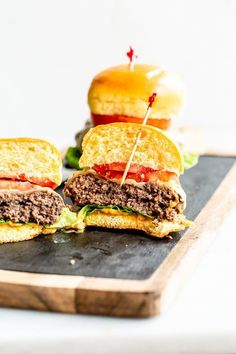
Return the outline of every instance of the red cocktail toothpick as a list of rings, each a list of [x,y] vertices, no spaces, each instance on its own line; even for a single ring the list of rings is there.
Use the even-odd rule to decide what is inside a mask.
[[[148,100],[149,104],[148,108],[151,108],[156,98],[157,94],[155,93],[153,93],[149,98]]]
[[[121,183],[121,187],[125,181],[131,164],[135,153],[139,143],[141,136],[141,131],[139,131],[136,137],[135,143],[131,153],[124,172],[122,178]],[[149,97],[148,101],[149,103],[143,120],[142,125],[146,125],[149,115],[150,115],[152,106],[156,98],[157,94],[155,93],[154,93]]]
[[[139,57],[138,56],[134,54],[134,50],[130,45],[130,49],[129,50],[126,54],[128,57],[130,62],[129,63],[129,67],[130,71],[133,71],[134,67],[134,57],[135,59]]]

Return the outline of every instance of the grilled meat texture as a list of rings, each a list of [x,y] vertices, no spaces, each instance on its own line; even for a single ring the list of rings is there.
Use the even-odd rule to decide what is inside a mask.
[[[0,219],[9,220],[15,223],[36,223],[42,225],[53,224],[58,218],[64,206],[64,203],[60,195],[53,191],[47,188],[38,190],[23,192],[14,190],[8,191],[4,190],[0,191]]]
[[[79,207],[89,204],[126,207],[130,208],[137,212],[145,215],[152,216],[159,221],[166,219],[167,220],[171,221],[175,219],[176,214],[181,213],[184,208],[184,201],[180,195],[172,189],[167,186],[156,184],[158,183],[146,183],[141,186],[130,184],[125,184],[121,186],[117,183],[100,177],[91,173],[89,174],[79,174],[73,177],[65,184],[64,191],[65,196],[71,198],[73,204]]]

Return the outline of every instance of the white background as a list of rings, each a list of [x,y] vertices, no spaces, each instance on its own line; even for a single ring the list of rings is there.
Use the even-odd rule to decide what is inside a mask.
[[[236,54],[235,38],[236,26],[236,1],[232,0],[147,0],[143,1],[133,0],[88,0],[84,1],[56,0],[20,0],[0,0],[0,102],[1,136],[29,136],[45,138],[53,142],[60,148],[73,143],[75,133],[83,124],[89,113],[86,100],[87,90],[94,75],[99,71],[109,66],[127,62],[126,51],[131,43],[139,55],[139,62],[160,64],[179,73],[187,85],[187,105],[183,116],[186,121],[201,125],[235,128],[236,110],[235,106]]]
[[[126,52],[130,43],[137,50],[140,62],[160,64],[179,73],[186,83],[188,95],[184,118],[186,122],[221,129],[222,134],[219,138],[219,144],[224,145],[227,141],[226,127],[231,129],[231,134],[235,129],[236,112],[235,103],[236,59],[235,35],[236,31],[236,0],[164,0],[160,1],[116,0],[53,1],[49,0],[0,0],[0,136],[31,136],[49,139],[61,148],[73,143],[75,133],[83,124],[88,115],[86,99],[87,90],[94,75],[105,67],[127,62]],[[236,289],[235,285],[236,253],[235,221],[236,209],[223,226],[218,236],[176,301],[166,314],[156,318],[143,320],[131,320],[57,314],[5,309],[0,309],[0,353],[79,353],[83,354],[98,353],[163,354],[236,353]]]

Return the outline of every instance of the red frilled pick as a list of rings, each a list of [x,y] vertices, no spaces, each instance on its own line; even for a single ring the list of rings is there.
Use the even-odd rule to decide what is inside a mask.
[[[157,94],[158,93],[153,93],[149,98],[148,100],[149,104],[149,108],[151,108],[156,98]]]
[[[133,58],[137,58],[139,56],[135,55],[134,54],[134,50],[130,45],[130,50],[126,53],[131,63],[133,60]]]

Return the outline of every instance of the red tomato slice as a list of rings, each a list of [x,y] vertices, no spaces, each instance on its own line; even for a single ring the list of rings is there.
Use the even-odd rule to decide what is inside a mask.
[[[29,183],[31,182],[26,182],[16,181],[5,179],[0,179],[0,190],[14,190],[25,191],[32,190],[38,187],[34,186],[36,185]]]
[[[102,115],[91,113],[91,117],[94,125],[99,125],[112,123],[117,122],[124,122],[137,123],[141,124],[143,120],[142,118],[131,117],[127,116],[113,115]],[[146,121],[148,125],[154,126],[163,130],[167,130],[170,126],[171,122],[171,118],[166,118],[156,119],[150,118]]]
[[[104,165],[106,164],[102,165],[105,166],[103,167],[108,169],[106,170],[117,171],[124,171],[126,166],[126,163],[121,162],[119,163],[115,162],[110,164]]]
[[[10,178],[9,177],[2,174],[0,174],[0,179],[12,181],[25,182],[30,182],[30,183],[44,187],[48,187],[52,189],[54,189],[58,186],[55,183],[45,178],[30,177],[26,177],[25,174],[21,174],[18,176]]]
[[[176,174],[172,172],[166,171],[156,171],[155,173],[151,172],[147,173],[146,177],[149,182],[156,181],[157,179],[162,181],[165,182],[169,181],[171,179],[176,178]]]
[[[171,179],[176,177],[175,173],[164,171],[160,168],[159,170],[155,170],[149,167],[145,167],[138,164],[131,164],[129,171],[127,175],[126,179],[132,179],[138,182],[150,182],[158,180],[167,181]],[[126,165],[126,163],[120,162],[113,162],[115,163],[108,164],[94,165],[93,168],[97,173],[109,179],[121,179],[123,175]]]
[[[21,174],[20,176],[19,174],[19,180],[22,181],[28,181],[34,184],[44,187],[48,187],[52,189],[54,189],[58,186],[55,183],[45,178],[31,177],[26,178],[25,174]]]
[[[94,169],[97,171],[101,171],[101,173],[102,173],[106,171],[119,171],[124,172],[125,169],[127,164],[126,162],[112,162],[114,163],[106,164],[94,165]],[[129,169],[129,173],[135,174],[139,174],[144,173],[157,171],[159,170],[155,170],[149,167],[145,167],[141,165],[137,164],[131,164],[131,165]],[[161,170],[161,167],[158,169]]]

